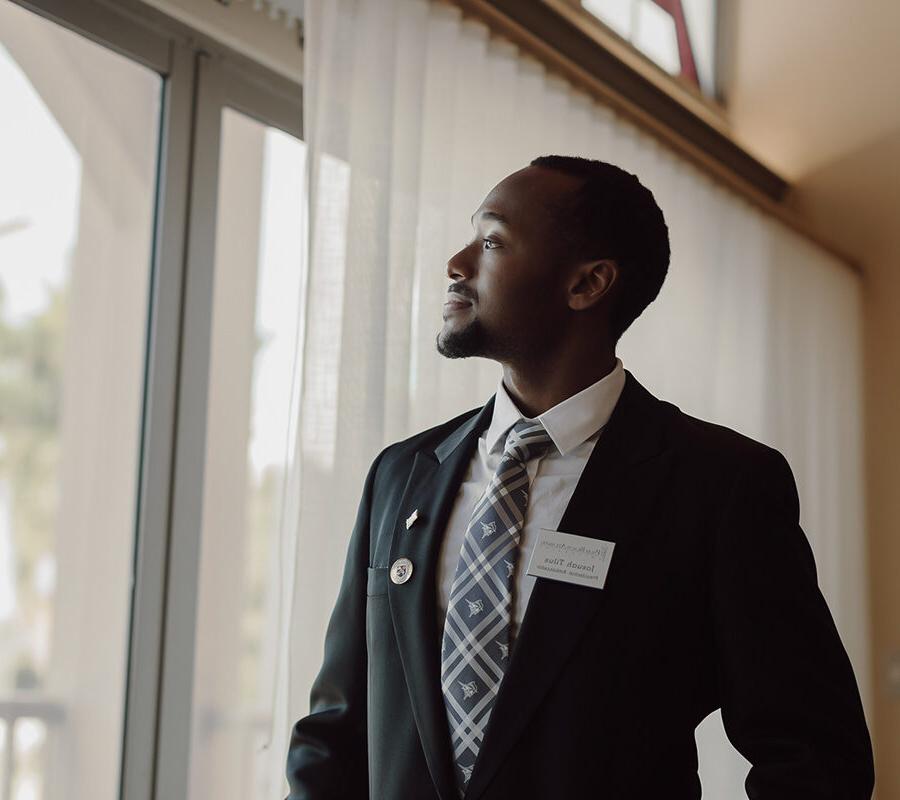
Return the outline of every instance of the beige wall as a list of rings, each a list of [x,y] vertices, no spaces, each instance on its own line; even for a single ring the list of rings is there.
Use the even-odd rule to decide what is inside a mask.
[[[867,512],[871,584],[873,693],[870,723],[876,746],[877,800],[900,800],[900,686],[889,684],[889,663],[900,658],[900,490],[900,310],[900,96],[896,87],[900,69],[900,4],[889,0],[790,0],[735,0],[735,24],[728,100],[735,138],[795,185],[787,201],[819,232],[858,260],[864,272],[866,366]]]

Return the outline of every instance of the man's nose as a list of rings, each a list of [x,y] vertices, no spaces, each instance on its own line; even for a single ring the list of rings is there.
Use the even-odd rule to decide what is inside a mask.
[[[450,258],[447,263],[447,276],[453,280],[464,280],[472,277],[472,267],[471,260],[468,255],[469,247],[467,246],[458,251],[455,255]]]

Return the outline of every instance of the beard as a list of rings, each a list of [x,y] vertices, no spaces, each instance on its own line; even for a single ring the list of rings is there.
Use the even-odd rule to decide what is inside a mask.
[[[441,330],[436,337],[436,347],[439,353],[448,358],[463,358],[488,355],[488,336],[479,320],[475,319],[468,325],[462,329],[445,333]]]

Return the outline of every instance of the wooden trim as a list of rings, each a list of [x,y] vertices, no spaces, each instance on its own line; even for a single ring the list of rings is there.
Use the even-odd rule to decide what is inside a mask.
[[[578,88],[612,108],[714,178],[790,228],[816,244],[860,275],[863,271],[858,262],[815,232],[782,202],[789,193],[789,184],[746,152],[719,126],[699,117],[668,92],[653,84],[562,14],[547,0],[439,0],[459,8],[465,16],[480,20],[494,33],[508,40]]]

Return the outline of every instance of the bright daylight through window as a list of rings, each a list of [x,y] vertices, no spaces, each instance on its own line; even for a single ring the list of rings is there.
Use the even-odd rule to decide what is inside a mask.
[[[716,25],[715,0],[582,0],[581,6],[665,71],[694,85],[704,94],[713,97],[715,93],[715,31]]]

